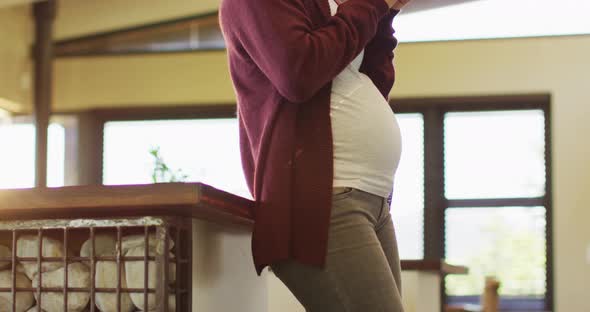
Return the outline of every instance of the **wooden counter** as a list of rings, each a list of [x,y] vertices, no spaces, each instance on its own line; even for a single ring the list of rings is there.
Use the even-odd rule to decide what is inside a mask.
[[[79,186],[39,189],[0,190],[0,220],[63,219],[129,217],[152,216],[181,216],[205,220],[224,225],[237,225],[252,226],[254,222],[252,215],[253,201],[235,195],[202,183],[163,183],[161,184],[111,186]],[[448,264],[443,261],[431,260],[402,260],[402,270],[436,272],[442,274],[467,274],[467,268]]]
[[[6,190],[0,190],[0,220],[99,218],[153,216],[181,216],[207,220],[221,224],[234,224],[253,225],[251,210],[253,206],[253,202],[238,196],[222,191],[201,183],[164,183],[160,184],[113,186],[77,186],[57,188]]]

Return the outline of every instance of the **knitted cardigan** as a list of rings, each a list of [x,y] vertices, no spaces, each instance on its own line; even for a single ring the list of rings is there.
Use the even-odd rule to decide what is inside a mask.
[[[350,0],[340,5],[336,16],[331,16],[328,0],[223,0],[220,7],[220,20],[227,47],[230,72],[237,98],[237,110],[242,165],[247,184],[256,204],[253,212],[255,220],[252,242],[254,262],[258,275],[266,266],[279,261],[292,259],[304,264],[321,267],[325,264],[332,196],[333,168],[333,146],[330,115],[331,81],[365,48],[365,55],[360,70],[370,78],[386,99],[394,83],[393,51],[397,44],[392,27],[392,20],[399,11],[389,9],[384,0]]]

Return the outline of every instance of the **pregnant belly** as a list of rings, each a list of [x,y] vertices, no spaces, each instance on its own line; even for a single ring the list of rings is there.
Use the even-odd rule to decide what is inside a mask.
[[[334,159],[336,166],[346,165],[350,168],[357,168],[357,170],[365,170],[369,173],[394,174],[397,168],[401,154],[401,133],[395,116],[388,103],[372,83],[358,89],[352,94],[345,96],[332,92],[331,116],[334,145]]]

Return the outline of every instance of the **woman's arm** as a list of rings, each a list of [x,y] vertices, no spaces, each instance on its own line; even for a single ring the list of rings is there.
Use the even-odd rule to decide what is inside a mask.
[[[395,72],[393,64],[393,59],[394,55],[393,51],[397,45],[397,40],[394,36],[394,30],[392,26],[393,19],[400,11],[391,9],[388,13],[379,23],[377,32],[374,38],[368,44],[365,49],[365,56],[360,71],[368,75],[385,98],[388,99],[390,92],[395,80]]]
[[[383,0],[350,0],[340,6],[336,15],[330,18],[326,25],[315,30],[301,0],[224,0],[220,10],[222,28],[228,42],[228,49],[240,50],[255,63],[274,85],[278,92],[292,103],[305,102],[341,72],[360,52],[376,34],[378,23],[388,11],[390,4]]]

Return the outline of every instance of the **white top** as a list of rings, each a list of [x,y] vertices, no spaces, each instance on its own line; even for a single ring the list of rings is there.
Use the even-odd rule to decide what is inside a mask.
[[[334,163],[334,187],[353,187],[383,197],[388,197],[393,190],[394,175],[399,163],[401,152],[401,139],[400,130],[395,116],[387,102],[368,76],[359,71],[364,55],[364,50],[333,80],[330,112],[333,137]],[[336,14],[338,4],[333,0],[329,0],[332,15]]]

